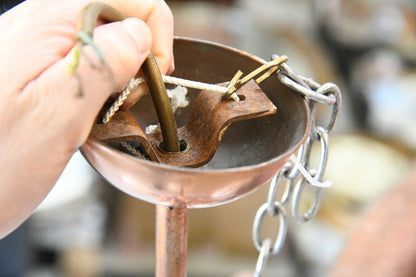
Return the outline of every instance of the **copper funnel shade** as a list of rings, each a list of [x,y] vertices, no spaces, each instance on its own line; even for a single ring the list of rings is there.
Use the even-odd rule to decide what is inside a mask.
[[[311,121],[309,108],[304,98],[280,83],[275,75],[259,85],[277,108],[276,114],[235,123],[228,127],[214,156],[208,164],[198,168],[187,168],[167,165],[139,159],[90,138],[80,150],[93,167],[112,184],[121,190],[135,197],[152,203],[174,207],[185,205],[187,208],[210,207],[237,199],[253,191],[272,177],[285,163],[291,154],[296,151],[309,135]],[[176,69],[173,75],[182,78],[216,84],[229,81],[238,70],[248,73],[261,65],[264,61],[241,51],[217,44],[191,39],[175,38],[174,51]],[[141,126],[146,126],[157,123],[157,117],[152,104],[150,96],[146,95],[130,110]],[[191,104],[176,115],[177,126],[181,127],[186,123],[198,93],[190,88],[188,95]]]

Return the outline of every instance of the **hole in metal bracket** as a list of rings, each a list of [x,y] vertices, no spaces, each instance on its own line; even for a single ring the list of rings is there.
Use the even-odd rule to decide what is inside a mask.
[[[180,140],[179,141],[179,152],[173,152],[165,151],[164,148],[163,141],[160,142],[157,147],[160,152],[173,155],[179,155],[185,153],[189,150],[188,144],[187,144],[186,140],[182,139]]]

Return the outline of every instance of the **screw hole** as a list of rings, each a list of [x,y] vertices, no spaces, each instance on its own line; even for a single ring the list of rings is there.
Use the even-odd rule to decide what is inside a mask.
[[[171,154],[180,154],[186,152],[188,149],[188,145],[186,141],[186,140],[181,139],[179,142],[179,152],[169,152],[164,150],[164,148],[163,141],[160,142],[158,146],[158,150],[164,153]]]

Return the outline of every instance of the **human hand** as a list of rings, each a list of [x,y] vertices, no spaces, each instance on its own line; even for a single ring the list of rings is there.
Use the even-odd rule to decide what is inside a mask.
[[[0,70],[0,83],[2,87],[0,106],[0,211],[0,239],[24,221],[47,194],[55,183],[71,156],[86,140],[97,115],[107,98],[113,93],[121,90],[136,73],[151,50],[157,59],[161,72],[165,74],[173,70],[172,42],[173,38],[173,19],[170,11],[165,2],[161,0],[101,0],[131,18],[122,21],[98,26],[94,33],[94,42],[103,53],[105,68],[94,68],[91,64],[99,64],[97,54],[88,46],[84,46],[79,65],[74,75],[67,68],[74,60],[73,48],[76,42],[77,24],[82,8],[92,0],[55,1],[51,0],[27,0],[0,17],[0,59],[2,63]],[[133,92],[126,105],[131,105],[144,92],[142,88]],[[82,89],[82,97],[79,97],[79,89]]]

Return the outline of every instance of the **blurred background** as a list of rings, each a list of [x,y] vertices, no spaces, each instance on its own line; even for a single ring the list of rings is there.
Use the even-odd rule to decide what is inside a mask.
[[[334,186],[326,191],[319,215],[311,222],[301,225],[291,222],[286,243],[280,254],[269,259],[265,276],[325,276],[342,249],[350,231],[368,206],[407,176],[416,161],[416,2],[412,0],[330,0],[256,0],[178,1],[167,1],[175,16],[175,34],[217,42],[237,48],[268,60],[272,54],[288,55],[291,68],[301,75],[311,77],[320,83],[331,82],[338,84],[342,92],[343,106],[340,122],[330,140],[330,153],[326,179],[334,181]],[[141,276],[154,276],[154,206],[133,198],[115,189],[93,171],[78,152],[73,158],[55,188],[30,219],[12,234],[0,241],[0,276],[110,276],[114,277]],[[258,254],[251,240],[252,223],[258,207],[266,201],[268,185],[239,201],[219,207],[190,211],[189,226],[188,276],[235,276],[254,270]],[[11,7],[16,0],[2,6],[3,11]]]

